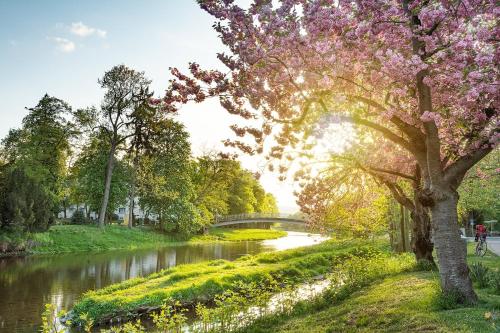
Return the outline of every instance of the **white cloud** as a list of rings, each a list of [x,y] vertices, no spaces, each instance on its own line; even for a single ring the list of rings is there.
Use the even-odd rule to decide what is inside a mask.
[[[70,53],[74,51],[76,47],[75,43],[70,40],[64,38],[58,37],[51,37],[49,39],[55,42],[58,50],[65,53]]]
[[[70,30],[72,34],[82,37],[86,37],[94,35],[96,35],[101,38],[105,38],[107,34],[106,30],[102,30],[97,28],[90,27],[86,25],[82,22],[73,22],[71,25]]]

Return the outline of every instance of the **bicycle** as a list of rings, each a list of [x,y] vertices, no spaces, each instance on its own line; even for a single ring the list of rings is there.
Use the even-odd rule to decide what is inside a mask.
[[[478,242],[476,246],[475,253],[477,256],[481,256],[481,257],[485,255],[487,251],[487,246],[486,237],[480,236]]]

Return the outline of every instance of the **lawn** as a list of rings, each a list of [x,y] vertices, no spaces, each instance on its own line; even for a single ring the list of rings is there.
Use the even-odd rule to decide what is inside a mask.
[[[287,333],[303,332],[314,333],[353,332],[461,332],[479,333],[484,332],[500,332],[493,327],[495,319],[498,328],[500,324],[500,295],[495,293],[490,287],[482,289],[475,285],[480,300],[478,306],[457,306],[450,300],[441,296],[438,273],[433,271],[420,271],[418,272],[406,272],[376,280],[362,288],[353,290],[347,298],[336,302],[319,301],[315,304],[307,304],[289,316],[276,316],[263,319],[242,331],[242,333],[262,333],[266,332]],[[491,253],[482,258],[474,257],[473,252],[473,244],[469,244],[469,262],[480,262],[500,273],[500,258]]]
[[[207,235],[200,235],[189,238],[161,233],[147,228],[142,228],[138,227],[130,229],[124,226],[112,225],[101,229],[95,226],[69,225],[57,225],[52,227],[46,232],[33,234],[32,237],[37,245],[29,251],[33,254],[48,254],[78,252],[91,252],[117,250],[126,250],[150,248],[179,244],[179,243],[196,242],[236,241],[274,239],[287,235],[284,231],[260,229],[211,229]]]

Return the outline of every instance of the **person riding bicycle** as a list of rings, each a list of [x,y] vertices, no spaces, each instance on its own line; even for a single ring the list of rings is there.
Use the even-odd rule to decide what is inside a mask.
[[[476,227],[475,243],[476,241],[477,243],[479,239],[484,240],[482,241],[486,240],[487,232],[487,230],[485,226],[481,224],[477,224]]]

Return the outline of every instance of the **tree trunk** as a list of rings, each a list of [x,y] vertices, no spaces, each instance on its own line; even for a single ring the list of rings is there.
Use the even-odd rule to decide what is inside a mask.
[[[135,203],[136,185],[137,169],[138,159],[137,155],[133,158],[133,162],[131,180],[129,196],[129,216],[128,227],[132,229],[134,222],[134,207]]]
[[[67,219],[67,207],[66,200],[65,198],[62,202],[63,204],[64,214],[63,212],[64,218],[65,219]]]
[[[403,205],[400,205],[400,230],[401,248],[401,252],[405,252],[407,251],[406,240],[406,236],[405,213],[405,209]]]
[[[135,189],[131,189],[130,195],[129,198],[129,211],[128,228],[132,228],[134,225],[134,218],[135,194]]]
[[[425,260],[435,265],[433,254],[434,245],[431,240],[431,228],[430,217],[428,213],[419,204],[420,208],[419,210],[418,208],[411,212],[411,216],[413,223],[412,230],[413,236],[412,234],[411,244],[412,250],[416,257],[417,261]]]
[[[111,185],[112,176],[114,164],[114,159],[116,147],[115,143],[112,143],[109,154],[105,177],[105,182],[104,193],[100,210],[98,223],[101,228],[104,227],[105,220],[107,208],[109,200]]]
[[[439,198],[434,200],[434,204],[431,208],[432,216],[432,222],[434,241],[437,253],[442,288],[445,293],[450,294],[455,294],[460,297],[462,302],[476,303],[478,298],[473,289],[472,283],[469,274],[469,270],[466,261],[466,242],[460,238],[459,234],[457,210],[458,196],[457,192],[445,191],[441,190],[438,194]]]

